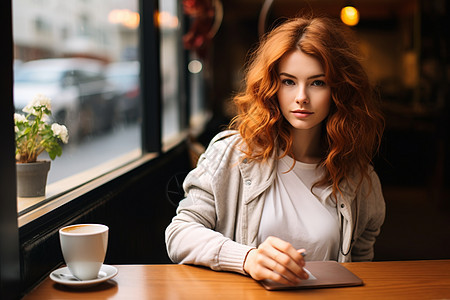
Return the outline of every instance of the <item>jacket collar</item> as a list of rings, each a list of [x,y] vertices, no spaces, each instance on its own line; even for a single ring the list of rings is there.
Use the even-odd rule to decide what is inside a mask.
[[[277,165],[277,161],[274,154],[268,160],[263,162],[255,161],[250,161],[246,159],[242,160],[239,164],[239,166],[243,180],[244,186],[244,203],[248,204],[268,188],[273,182],[276,174],[275,169]]]

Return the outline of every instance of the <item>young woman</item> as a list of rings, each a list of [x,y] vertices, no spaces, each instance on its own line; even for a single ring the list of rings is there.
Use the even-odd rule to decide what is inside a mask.
[[[287,21],[268,34],[255,52],[247,69],[246,90],[234,98],[239,113],[230,126],[232,130],[222,132],[213,139],[194,170],[189,173],[184,183],[186,198],[180,202],[176,215],[166,230],[166,242],[169,255],[174,262],[207,266],[215,270],[231,271],[247,274],[257,280],[269,279],[286,284],[295,284],[308,277],[303,268],[305,262],[302,253],[307,252],[307,260],[335,260],[340,262],[371,260],[374,254],[374,243],[385,217],[385,205],[378,177],[370,165],[372,157],[380,142],[384,123],[373,96],[367,76],[360,63],[352,41],[345,27],[328,18],[296,18]]]

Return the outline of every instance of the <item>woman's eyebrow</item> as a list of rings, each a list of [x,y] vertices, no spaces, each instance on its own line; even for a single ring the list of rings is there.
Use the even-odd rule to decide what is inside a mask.
[[[280,75],[278,76],[284,76],[293,78],[297,78],[296,77],[290,74],[283,72],[282,72],[278,74]]]
[[[307,78],[308,80],[322,77],[325,77],[325,74],[322,73],[320,74],[310,76]],[[278,74],[280,75],[278,76],[284,76],[292,78],[296,78],[296,76],[294,76],[288,73],[282,72]]]
[[[308,79],[313,79],[323,77],[325,77],[325,74],[319,74],[315,75],[308,77]]]

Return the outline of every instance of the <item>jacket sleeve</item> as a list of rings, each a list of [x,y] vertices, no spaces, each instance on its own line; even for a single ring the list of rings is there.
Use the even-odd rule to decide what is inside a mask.
[[[252,247],[236,243],[230,238],[215,230],[217,218],[215,193],[217,193],[214,180],[227,174],[221,174],[229,169],[226,156],[232,151],[224,140],[217,143],[213,140],[205,152],[199,159],[197,167],[188,174],[183,185],[186,193],[186,198],[181,201],[177,210],[177,214],[167,228],[165,234],[167,251],[171,260],[176,263],[200,265],[209,267],[214,270],[231,271],[244,274],[243,263],[246,254]],[[237,201],[230,198],[229,201]]]
[[[358,194],[360,205],[359,209],[358,232],[352,251],[352,261],[371,261],[374,257],[374,245],[377,237],[380,233],[382,224],[384,223],[385,215],[385,203],[379,178],[373,169],[371,168],[369,175],[370,181],[365,183],[360,190]]]

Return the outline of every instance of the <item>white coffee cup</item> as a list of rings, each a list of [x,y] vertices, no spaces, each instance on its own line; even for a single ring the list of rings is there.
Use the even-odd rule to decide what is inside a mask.
[[[81,280],[91,280],[97,278],[101,267],[104,261],[107,249],[109,228],[105,225],[99,224],[77,224],[64,227],[59,230],[60,243],[65,262],[70,272],[76,277]]]

